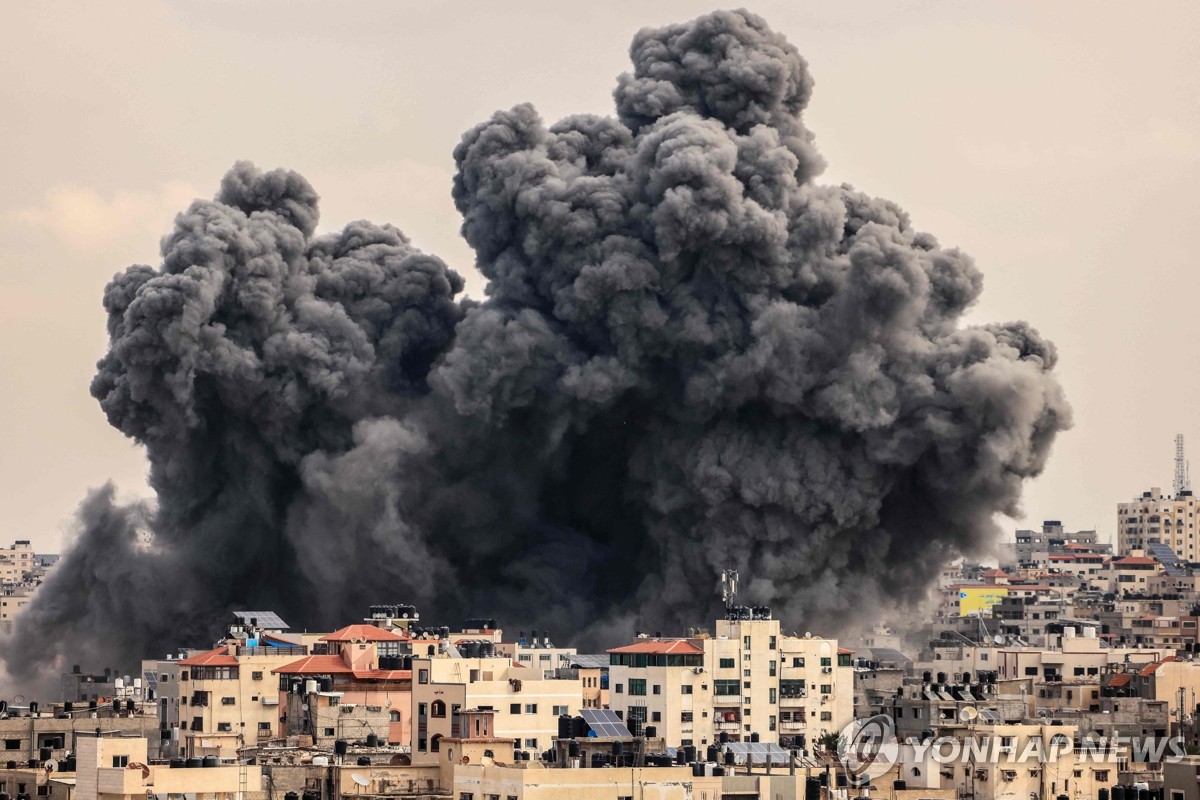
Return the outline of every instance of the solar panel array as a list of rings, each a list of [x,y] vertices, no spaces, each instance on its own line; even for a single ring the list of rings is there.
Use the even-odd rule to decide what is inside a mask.
[[[607,668],[610,664],[610,657],[606,654],[576,654],[564,656],[568,662],[575,667],[586,668]]]
[[[986,721],[994,723],[1003,722],[1003,716],[994,710],[984,709],[979,709],[979,716]]]
[[[1175,552],[1164,542],[1152,542],[1145,545],[1148,554],[1163,564],[1167,575],[1175,577],[1186,575],[1186,570]]]
[[[238,620],[247,625],[251,624],[251,620],[255,620],[258,627],[269,630],[288,630],[289,626],[273,611],[234,611],[233,614]]]
[[[621,719],[610,709],[581,709],[580,714],[588,724],[597,737],[608,737],[631,738],[632,734]]]
[[[745,764],[748,758],[752,759],[754,764],[765,764],[769,758],[772,764],[786,765],[791,756],[790,752],[772,743],[734,742],[724,746],[725,750],[733,753],[736,764]]]

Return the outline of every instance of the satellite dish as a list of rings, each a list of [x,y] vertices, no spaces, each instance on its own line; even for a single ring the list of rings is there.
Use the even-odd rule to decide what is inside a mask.
[[[1006,639],[1004,635],[1000,634],[997,634],[992,638],[996,645],[1003,645],[1006,643]]]
[[[53,759],[48,759],[44,764],[44,768],[47,773],[53,772],[58,769],[58,762]]]
[[[495,762],[493,758],[488,756],[483,756],[481,759],[482,766],[488,767],[493,766]]]
[[[359,773],[352,773],[351,777],[354,783],[361,787],[365,787],[369,786],[371,782],[369,778]]]
[[[959,712],[959,717],[961,721],[968,722],[976,720],[979,716],[978,710],[972,706],[964,706]]]

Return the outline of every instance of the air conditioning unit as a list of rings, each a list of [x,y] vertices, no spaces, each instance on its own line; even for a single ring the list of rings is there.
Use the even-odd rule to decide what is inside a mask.
[[[826,667],[822,667],[822,671],[824,674],[828,674],[832,673],[832,667],[830,666],[824,666]]]
[[[697,674],[703,674],[705,670],[704,669],[703,667],[698,667],[694,668],[694,673]]]

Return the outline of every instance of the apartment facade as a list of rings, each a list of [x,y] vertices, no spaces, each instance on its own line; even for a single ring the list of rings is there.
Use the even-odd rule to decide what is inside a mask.
[[[1196,538],[1196,524],[1197,498],[1188,490],[1180,492],[1178,496],[1166,496],[1159,487],[1154,487],[1129,502],[1118,503],[1117,515],[1118,549],[1119,554],[1128,554],[1135,550],[1144,550],[1152,543],[1163,543],[1168,545],[1180,559],[1189,562],[1200,561],[1200,545]]]
[[[684,639],[663,640],[647,639],[627,646],[609,650],[610,707],[623,719],[634,736],[641,736],[649,726],[667,742],[682,746],[707,744],[712,741],[714,693],[709,689],[711,680],[706,667],[705,650],[692,641]]]

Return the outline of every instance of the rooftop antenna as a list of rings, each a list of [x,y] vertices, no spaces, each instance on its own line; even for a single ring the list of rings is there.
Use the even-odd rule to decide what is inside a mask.
[[[1173,486],[1175,496],[1179,497],[1185,491],[1190,492],[1190,475],[1189,464],[1185,457],[1184,442],[1184,434],[1177,434],[1175,438],[1175,466]]]
[[[731,569],[725,569],[722,574],[722,594],[725,605],[728,608],[732,606],[732,602],[737,592],[738,580],[738,571]]]

